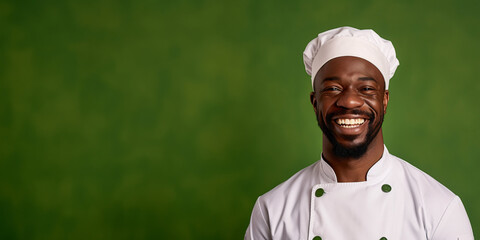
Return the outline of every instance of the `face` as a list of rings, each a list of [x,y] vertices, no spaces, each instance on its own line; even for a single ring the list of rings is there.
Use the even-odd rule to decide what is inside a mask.
[[[388,91],[385,90],[385,85],[382,74],[372,63],[360,58],[347,56],[335,58],[329,61],[320,69],[315,78],[314,85],[314,92],[311,93],[311,101],[314,107],[318,123],[324,134],[332,145],[334,154],[340,157],[349,157],[358,158],[364,155],[369,146],[379,135],[388,102]]]

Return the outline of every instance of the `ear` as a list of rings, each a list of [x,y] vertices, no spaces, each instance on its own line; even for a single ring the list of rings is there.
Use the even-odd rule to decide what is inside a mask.
[[[316,114],[317,114],[317,104],[318,102],[315,95],[315,92],[311,92],[310,95],[310,101],[313,107]]]
[[[389,99],[389,92],[390,91],[386,90],[385,89],[383,98],[384,114],[386,113],[386,112]]]

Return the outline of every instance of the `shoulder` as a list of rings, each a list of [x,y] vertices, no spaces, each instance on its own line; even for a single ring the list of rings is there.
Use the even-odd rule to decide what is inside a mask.
[[[311,189],[316,183],[318,172],[318,167],[319,161],[318,161],[299,171],[285,181],[278,185],[274,188],[261,196],[260,196],[259,200],[263,201],[264,203],[268,204],[272,202],[277,202],[290,196],[294,197],[297,196],[302,195],[306,192],[309,193]]]
[[[446,187],[428,174],[414,166],[408,162],[395,156],[391,155],[394,160],[400,165],[409,188],[415,193],[420,195],[424,201],[430,203],[433,201],[445,207],[457,196]]]
[[[301,170],[282,183],[258,198],[253,211],[251,220],[249,230],[257,233],[252,235],[259,236],[259,232],[263,236],[284,236],[281,238],[296,239],[302,239],[308,237],[304,234],[308,234],[308,224],[310,213],[310,204],[311,190],[314,185],[318,183],[319,165],[319,161]],[[257,230],[262,228],[262,232]],[[285,233],[289,234],[287,238]]]
[[[277,222],[286,217],[293,216],[308,215],[312,187],[318,182],[319,166],[319,160],[313,164],[301,170],[282,183],[266,193],[260,196],[257,200],[258,207],[261,208],[265,215],[265,218],[273,222]]]
[[[416,207],[417,215],[423,219],[425,229],[429,237],[438,236],[441,231],[445,234],[468,234],[469,223],[466,213],[459,197],[442,184],[426,173],[407,162],[399,158],[392,155],[397,165],[402,171],[396,171],[404,181],[405,187]],[[451,225],[448,228],[445,224]]]

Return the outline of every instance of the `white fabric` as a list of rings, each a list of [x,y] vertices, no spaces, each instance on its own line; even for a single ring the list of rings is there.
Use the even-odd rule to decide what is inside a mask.
[[[473,234],[468,217],[460,199],[452,192],[425,173],[406,162],[390,154],[385,147],[383,157],[369,170],[366,182],[338,183],[333,169],[322,159],[302,170],[285,182],[258,198],[253,210],[250,223],[245,236],[246,240],[274,239],[311,240],[316,236],[320,236],[322,240],[377,240],[383,237],[389,240],[459,240],[473,240]],[[324,189],[325,193],[320,197],[315,197],[315,191],[320,188]],[[391,186],[391,192],[383,192],[382,187],[385,183]]]
[[[311,76],[312,88],[316,74],[325,63],[334,58],[344,56],[351,56],[363,58],[376,66],[382,74],[385,82],[385,89],[388,89],[389,81],[393,76],[399,64],[394,48],[391,42],[382,38],[372,30],[360,30],[350,27],[341,27],[318,34],[318,37],[309,42],[303,54],[303,56],[306,72]]]

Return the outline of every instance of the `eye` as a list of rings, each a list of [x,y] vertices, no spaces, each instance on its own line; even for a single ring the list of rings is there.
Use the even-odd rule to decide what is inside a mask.
[[[376,89],[374,87],[370,86],[362,86],[360,90],[364,92],[374,92]]]
[[[323,92],[332,92],[341,91],[341,88],[337,86],[327,86],[323,88],[322,91]]]

